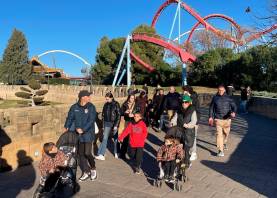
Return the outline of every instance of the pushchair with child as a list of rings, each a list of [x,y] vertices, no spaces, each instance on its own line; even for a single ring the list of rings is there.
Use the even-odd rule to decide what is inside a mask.
[[[64,153],[68,157],[67,159],[66,166],[59,168],[59,171],[52,174],[45,178],[40,178],[40,183],[35,192],[33,198],[50,198],[65,197],[69,197],[73,196],[77,192],[78,192],[80,187],[76,181],[77,163],[77,155],[78,135],[73,132],[66,132],[61,135],[56,144],[57,148]]]
[[[165,183],[173,184],[173,189],[181,192],[183,183],[187,181],[186,171],[186,167],[183,162],[184,162],[184,153],[182,141],[180,144],[181,137],[180,139],[180,134],[176,133],[179,130],[174,127],[169,130],[167,135],[165,137],[165,144],[162,146],[160,148],[157,155],[157,159],[159,163],[159,173],[158,177],[154,181],[154,185],[158,187],[162,186],[163,181],[167,182]],[[166,141],[169,141],[168,140],[172,141],[174,145],[175,146],[166,146]],[[169,178],[167,177],[170,176]]]

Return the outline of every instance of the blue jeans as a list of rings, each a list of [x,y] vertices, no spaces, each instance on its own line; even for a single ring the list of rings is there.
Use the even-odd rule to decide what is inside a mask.
[[[247,113],[247,100],[241,100],[240,104],[241,112],[243,113]]]
[[[103,138],[103,139],[98,151],[98,155],[102,155],[104,156],[106,151],[108,139],[111,131],[112,131],[112,127],[104,127]],[[119,145],[118,140],[118,131],[113,131],[114,147],[114,153],[117,153],[119,149],[118,150]]]

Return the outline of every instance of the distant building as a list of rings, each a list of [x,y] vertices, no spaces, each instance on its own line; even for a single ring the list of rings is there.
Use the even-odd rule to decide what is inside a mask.
[[[32,71],[33,75],[37,75],[46,77],[47,78],[61,78],[68,79],[68,76],[64,73],[63,69],[55,68],[51,68],[41,62],[37,57],[33,57],[30,61],[31,65],[33,66],[33,70]]]

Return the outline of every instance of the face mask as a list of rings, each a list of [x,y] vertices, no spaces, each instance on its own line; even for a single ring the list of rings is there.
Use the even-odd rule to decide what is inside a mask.
[[[50,156],[51,158],[55,158],[55,157],[57,153],[50,153],[46,155]]]

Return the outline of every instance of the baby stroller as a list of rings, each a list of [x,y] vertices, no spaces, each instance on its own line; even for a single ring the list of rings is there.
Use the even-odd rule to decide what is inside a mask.
[[[68,156],[67,165],[66,167],[62,167],[58,173],[55,173],[45,179],[41,177],[40,183],[35,192],[33,198],[45,198],[72,197],[75,193],[79,191],[80,187],[76,181],[77,163],[77,158],[76,154],[78,142],[78,135],[74,132],[66,132],[61,135],[56,144],[57,148],[61,151]]]
[[[183,183],[185,183],[188,179],[186,175],[186,170],[187,168],[183,162],[184,162],[184,159],[181,159],[177,160],[176,161],[176,168],[175,168],[173,176],[175,178],[171,181],[167,183],[173,183],[173,189],[179,191],[183,190],[182,189]],[[168,130],[167,135],[168,136],[174,137],[175,141],[175,144],[178,145],[179,149],[185,149],[183,148],[182,135],[182,129],[179,128],[179,127],[173,126],[175,127],[172,127]],[[164,166],[163,168],[162,164],[159,164],[160,173],[157,178],[158,179],[154,180],[154,185],[157,187],[161,187],[164,180]],[[176,158],[177,159],[177,155]]]
[[[166,183],[170,184],[170,182],[173,186],[173,190],[180,191],[182,191],[183,185],[187,180],[186,173],[185,174],[185,169],[182,165],[181,160],[180,162],[176,162],[176,167],[174,173],[174,179],[173,181],[169,181]],[[163,182],[165,182],[164,175],[164,170],[162,166],[160,165],[159,164],[160,173],[158,177],[154,181],[154,186],[159,187],[161,187]]]

